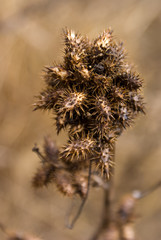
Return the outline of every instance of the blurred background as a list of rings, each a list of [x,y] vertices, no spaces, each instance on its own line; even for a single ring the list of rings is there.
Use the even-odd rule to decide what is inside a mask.
[[[63,50],[62,28],[67,27],[88,36],[92,39],[99,35],[102,31],[111,26],[116,36],[123,41],[128,53],[129,61],[135,64],[138,71],[145,80],[144,91],[146,106],[146,115],[137,119],[134,127],[127,130],[120,138],[116,147],[116,169],[115,182],[116,200],[119,200],[120,196],[135,189],[145,190],[161,179],[161,0],[155,0],[112,0],[11,0],[1,1],[0,6],[0,221],[12,229],[23,232],[32,233],[46,240],[57,239],[61,240],[76,239],[81,240],[89,239],[100,221],[103,194],[101,189],[94,189],[90,191],[90,196],[83,212],[75,227],[72,231],[67,229],[64,224],[66,215],[70,207],[72,200],[61,195],[53,186],[35,191],[31,185],[31,179],[39,164],[39,159],[31,150],[36,142],[41,148],[44,136],[50,134],[60,147],[64,142],[65,134],[56,135],[52,113],[32,112],[32,105],[34,101],[34,96],[40,92],[44,85],[42,75],[43,66],[58,63],[62,60]],[[161,189],[159,189],[139,202],[137,206],[136,232],[138,240],[156,240],[161,239]],[[0,231],[0,239],[7,239]]]

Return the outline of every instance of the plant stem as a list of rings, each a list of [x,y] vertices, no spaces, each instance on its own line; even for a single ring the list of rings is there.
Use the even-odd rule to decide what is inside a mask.
[[[97,240],[103,232],[103,231],[109,227],[109,225],[113,219],[112,203],[113,193],[113,184],[114,170],[113,168],[112,176],[108,183],[109,183],[109,187],[108,189],[104,189],[104,201],[102,215],[101,222],[98,228],[90,240]],[[113,160],[114,162],[115,152],[115,147],[114,145],[113,152]]]

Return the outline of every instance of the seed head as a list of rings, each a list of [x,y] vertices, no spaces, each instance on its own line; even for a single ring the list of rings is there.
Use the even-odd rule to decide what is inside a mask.
[[[63,161],[75,161],[77,162],[85,160],[89,161],[90,156],[93,154],[96,145],[96,141],[94,139],[90,138],[88,136],[86,137],[74,140],[73,139],[69,140],[69,143],[65,146],[63,150],[60,154],[61,158],[65,160]]]
[[[126,53],[122,42],[117,41],[110,28],[105,31],[93,41],[65,28],[64,33],[64,44],[65,42],[64,56],[62,64],[55,66],[46,67],[44,76],[46,87],[44,91],[38,96],[38,100],[35,104],[35,109],[53,110],[55,117],[57,130],[57,134],[63,129],[67,131],[69,140],[66,145],[58,152],[50,141],[46,141],[44,155],[45,161],[35,177],[33,183],[35,186],[44,185],[50,181],[54,180],[59,190],[67,195],[73,195],[78,193],[83,197],[87,191],[87,177],[82,177],[82,171],[87,172],[91,161],[94,163],[100,173],[107,181],[111,176],[112,168],[114,167],[113,156],[114,145],[121,133],[134,122],[135,117],[140,113],[144,113],[144,107],[143,98],[141,92],[143,81],[127,61]]]

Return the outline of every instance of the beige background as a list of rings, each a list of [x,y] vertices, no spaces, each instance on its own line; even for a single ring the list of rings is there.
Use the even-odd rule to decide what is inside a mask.
[[[46,134],[50,134],[57,142],[60,147],[64,140],[64,133],[56,136],[52,113],[32,112],[33,95],[37,95],[44,85],[41,77],[41,73],[44,65],[58,63],[62,60],[63,52],[62,27],[67,27],[93,38],[110,26],[114,29],[115,35],[123,40],[129,54],[129,60],[134,63],[145,80],[144,91],[147,115],[138,118],[134,127],[126,131],[119,139],[116,149],[116,171],[115,180],[116,200],[124,193],[137,189],[146,189],[161,179],[161,0],[112,0],[58,0],[1,0],[0,5],[0,222],[4,223],[10,228],[38,235],[45,240],[57,239],[62,240],[74,239],[83,240],[88,239],[100,221],[102,202],[102,191],[97,189],[92,190],[85,208],[78,222],[72,231],[65,228],[64,223],[66,214],[71,204],[71,199],[62,196],[53,186],[35,191],[31,186],[31,180],[34,173],[39,164],[39,160],[31,150],[36,141],[40,147]],[[138,240],[161,240],[161,188],[138,203],[137,210],[136,231]],[[0,231],[0,239],[5,240],[4,234]]]

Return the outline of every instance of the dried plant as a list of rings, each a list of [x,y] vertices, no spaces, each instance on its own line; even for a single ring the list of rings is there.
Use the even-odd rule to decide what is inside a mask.
[[[115,165],[114,158],[114,150],[117,139],[127,127],[131,126],[136,116],[140,113],[144,113],[144,107],[143,98],[141,92],[143,82],[139,75],[127,61],[126,54],[122,42],[119,42],[113,35],[111,29],[104,31],[99,37],[92,41],[87,38],[66,29],[64,35],[65,46],[63,63],[59,65],[55,66],[46,67],[44,72],[45,88],[39,95],[34,105],[34,110],[51,110],[54,114],[56,123],[57,133],[64,129],[68,132],[68,143],[59,151],[54,142],[49,138],[45,138],[44,149],[43,155],[36,146],[32,149],[38,154],[41,159],[41,165],[33,179],[33,185],[36,187],[41,187],[52,182],[56,184],[57,188],[66,195],[72,196],[78,193],[83,200],[78,213],[69,227],[73,226],[79,215],[87,198],[90,185],[103,187],[106,193],[105,195],[107,210],[110,211],[110,201],[111,195],[113,170]],[[104,239],[124,239],[122,238],[113,238],[107,237]]]

